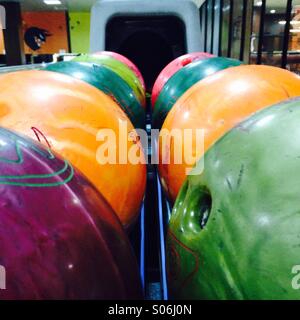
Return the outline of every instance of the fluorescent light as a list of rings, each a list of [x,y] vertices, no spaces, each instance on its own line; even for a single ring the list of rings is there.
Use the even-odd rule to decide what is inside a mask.
[[[290,21],[291,26],[292,25],[295,25],[300,24],[300,21],[294,20]],[[287,22],[283,20],[278,22],[278,23],[282,25],[285,25],[286,23]]]
[[[299,33],[300,31],[300,29],[291,29],[290,32],[293,33]]]
[[[271,10],[270,11],[271,15],[272,14],[276,13],[276,11],[277,10],[273,9]]]
[[[256,6],[262,6],[262,1],[257,1],[256,4]]]
[[[48,5],[61,5],[62,4],[60,0],[44,0],[44,3]]]

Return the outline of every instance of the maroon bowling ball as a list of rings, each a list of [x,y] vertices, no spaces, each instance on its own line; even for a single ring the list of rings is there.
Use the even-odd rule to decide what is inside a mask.
[[[60,158],[42,145],[4,129],[0,128],[0,274],[0,299],[137,299],[141,297],[141,291],[137,265],[131,247],[118,219],[110,207],[94,187],[79,173],[75,170],[69,162]]]

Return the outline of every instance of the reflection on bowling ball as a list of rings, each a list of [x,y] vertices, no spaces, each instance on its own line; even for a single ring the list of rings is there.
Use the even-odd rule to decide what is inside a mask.
[[[116,59],[112,57],[107,55],[89,54],[83,54],[76,57],[71,61],[86,62],[103,65],[109,68],[119,75],[123,80],[125,80],[132,89],[141,105],[145,108],[145,92],[139,80],[134,73],[128,66]]]
[[[241,65],[240,61],[233,59],[218,57],[214,57],[209,59],[199,60],[193,62],[184,67],[174,74],[167,82],[162,89],[156,102],[152,117],[154,127],[160,129],[168,113],[179,98],[191,87],[199,81],[219,71],[227,68]]]
[[[94,86],[110,96],[115,100],[131,120],[135,127],[140,128],[144,128],[145,124],[145,111],[139,103],[133,91],[125,81],[110,69],[104,66],[90,63],[69,61],[67,62],[61,62],[50,64],[44,70],[58,72],[72,76],[80,80],[82,80]]]
[[[70,162],[63,160],[50,150],[33,141],[1,128],[0,133],[0,196],[0,264],[5,270],[5,290],[0,290],[0,299],[133,299],[140,298],[141,292],[137,265],[129,243],[117,217],[104,199],[86,179],[74,169]]]
[[[175,59],[168,64],[161,72],[154,83],[151,98],[152,107],[154,108],[157,99],[162,89],[167,81],[178,71],[185,66],[186,66],[194,61],[205,59],[209,59],[207,58],[213,57],[213,55],[208,53],[202,52],[193,52],[195,53],[191,53],[183,55]]]
[[[141,83],[142,86],[145,91],[145,85],[144,80],[141,73],[135,64],[130,60],[126,57],[118,53],[109,51],[101,51],[99,52],[94,53],[94,55],[105,55],[110,56],[114,58],[127,65],[135,74]]]
[[[289,98],[300,95],[300,77],[295,74],[283,69],[269,66],[261,66],[249,65],[247,66],[239,66],[220,71],[197,83],[180,98],[169,113],[165,121],[162,129],[168,129],[168,131],[162,131],[160,137],[160,162],[159,169],[163,185],[173,202],[189,171],[206,150],[214,144],[222,135],[256,111]],[[183,146],[178,148],[178,140],[172,138],[172,129],[190,129],[194,133],[184,141]],[[174,160],[174,152],[178,153],[185,146],[192,146],[187,152],[187,161],[182,157],[182,163],[177,164]],[[204,145],[199,139],[196,148],[197,134],[196,129],[204,129]],[[170,161],[167,160],[170,155]]]
[[[43,142],[44,136],[53,149],[83,172],[102,194],[111,205],[122,221],[123,225],[127,227],[133,223],[137,217],[144,194],[146,179],[146,167],[144,163],[134,164],[125,160],[122,164],[118,160],[121,147],[129,150],[136,149],[143,159],[143,154],[140,142],[130,139],[126,136],[135,132],[131,123],[125,114],[113,100],[96,88],[72,77],[59,73],[47,71],[23,71],[1,75],[0,92],[0,125],[7,127],[31,137],[36,138],[36,133]],[[101,133],[100,129],[109,129],[116,138],[116,144],[111,153],[107,155],[103,152],[99,152],[99,148],[104,148],[105,144],[110,142]]]
[[[300,98],[264,109],[257,113],[233,129],[219,140],[204,156],[205,167],[202,174],[188,177],[181,190],[173,210],[168,238],[168,260],[169,282],[173,297],[180,299],[249,299],[257,300],[266,299],[299,299],[298,283],[299,275],[299,230],[300,226],[299,207],[300,167]]]

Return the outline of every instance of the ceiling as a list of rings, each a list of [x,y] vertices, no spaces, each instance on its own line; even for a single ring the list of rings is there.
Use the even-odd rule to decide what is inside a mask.
[[[90,11],[91,7],[98,0],[60,0],[62,3],[62,5],[56,6],[51,6],[47,5],[41,0],[5,0],[11,2],[21,2],[23,11],[43,11],[58,10],[81,11]],[[277,8],[285,8],[287,0],[267,0],[267,9],[272,7]],[[199,7],[206,0],[193,0]],[[293,0],[293,4],[300,4],[300,0]],[[142,1],[152,1],[150,0],[139,0]],[[259,1],[258,0],[254,0],[254,3]],[[166,1],[174,1],[172,0],[163,0]]]
[[[266,0],[266,7],[269,8],[275,8],[273,9],[280,8],[286,8],[287,2],[287,0]],[[300,0],[293,0],[293,5],[298,5],[300,4]],[[254,3],[260,2],[258,0],[254,0]]]
[[[63,3],[60,5],[50,5],[52,6],[47,5],[42,1],[44,0],[6,0],[4,1],[13,2],[20,2],[22,7],[22,10],[27,11],[43,11],[60,10],[81,11],[90,11],[90,10],[92,6],[97,0],[59,0]]]

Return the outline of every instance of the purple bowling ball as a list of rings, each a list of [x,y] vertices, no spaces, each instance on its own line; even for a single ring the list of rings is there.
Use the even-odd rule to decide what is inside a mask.
[[[104,199],[88,181],[67,161],[63,160],[40,144],[0,127],[0,290],[0,299],[140,299],[141,291],[137,265],[128,240],[117,217]]]

